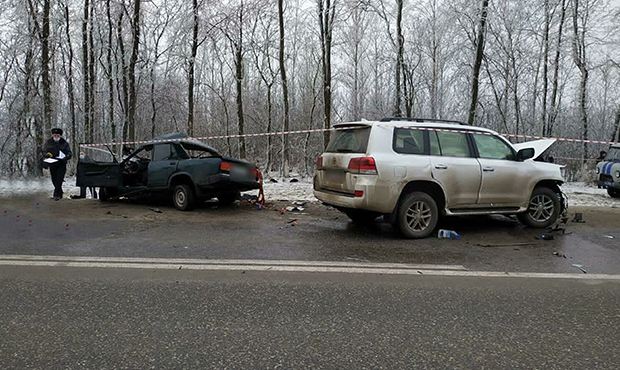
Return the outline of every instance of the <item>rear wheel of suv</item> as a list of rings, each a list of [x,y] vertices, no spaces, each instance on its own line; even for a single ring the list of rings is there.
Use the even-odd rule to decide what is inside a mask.
[[[172,199],[174,207],[182,211],[188,211],[193,209],[195,202],[195,196],[193,190],[189,185],[183,184],[179,184],[174,187],[172,194]]]
[[[439,213],[436,201],[429,194],[422,192],[413,192],[404,197],[399,206],[396,222],[402,234],[408,238],[423,238],[429,236],[433,231],[438,223]]]
[[[615,198],[620,198],[620,190],[619,190],[612,188],[607,188],[607,192],[610,197]]]
[[[553,224],[557,219],[560,213],[561,203],[559,195],[551,189],[546,187],[537,187],[534,190],[530,198],[527,211],[517,215],[521,222],[528,226],[536,228],[544,228]]]

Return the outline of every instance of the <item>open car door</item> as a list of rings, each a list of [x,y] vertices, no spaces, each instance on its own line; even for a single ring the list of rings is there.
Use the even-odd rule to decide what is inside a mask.
[[[98,148],[80,147],[80,155],[77,167],[77,176],[76,185],[90,187],[113,187],[117,188],[121,186],[122,182],[122,178],[119,164],[111,151]]]

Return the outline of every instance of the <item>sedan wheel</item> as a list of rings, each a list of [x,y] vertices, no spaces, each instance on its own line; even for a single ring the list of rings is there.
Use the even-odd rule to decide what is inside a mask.
[[[172,198],[174,206],[178,209],[182,211],[188,211],[194,208],[193,207],[195,202],[193,189],[189,185],[181,184],[175,186],[172,194]]]
[[[406,196],[401,203],[399,208],[397,221],[400,231],[405,237],[412,238],[422,238],[426,237],[432,233],[436,226],[439,218],[439,214],[437,205],[435,201],[429,194],[421,192],[415,192]]]

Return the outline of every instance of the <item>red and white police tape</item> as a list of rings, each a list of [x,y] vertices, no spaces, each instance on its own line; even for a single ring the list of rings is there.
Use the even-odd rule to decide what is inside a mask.
[[[315,133],[344,130],[355,128],[362,128],[365,126],[346,126],[342,127],[324,129],[324,128],[300,130],[282,131],[259,133],[244,134],[224,135],[217,135],[198,137],[187,137],[172,139],[158,139],[134,141],[122,142],[94,143],[84,143],[78,145],[81,147],[101,147],[119,145],[153,144],[162,142],[179,141],[190,139],[197,140],[209,140],[235,138],[248,138],[270,136],[276,136]],[[548,137],[531,135],[517,134],[499,134],[502,136],[512,138],[532,139],[536,140],[545,139],[554,139],[561,142],[581,143],[585,143],[609,145],[618,144],[617,142],[596,140],[589,140],[573,138],[555,137]],[[469,133],[473,130],[465,130],[438,128],[415,127],[420,130],[465,133]],[[492,133],[481,131],[480,134],[492,135]],[[405,126],[401,128],[410,128],[411,126]]]

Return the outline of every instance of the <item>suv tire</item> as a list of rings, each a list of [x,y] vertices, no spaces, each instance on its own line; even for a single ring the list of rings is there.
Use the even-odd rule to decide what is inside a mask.
[[[401,201],[399,205],[396,222],[403,236],[410,238],[423,238],[428,236],[433,232],[437,225],[439,218],[439,211],[435,200],[428,194],[424,192],[412,192],[404,197]]]
[[[535,228],[546,228],[553,224],[557,219],[560,213],[561,203],[559,195],[553,190],[547,187],[536,187],[533,192],[528,203],[528,210],[517,215],[518,219],[525,225]]]
[[[174,207],[182,211],[188,211],[192,210],[195,204],[195,195],[193,189],[189,185],[183,184],[179,184],[174,187],[172,194],[172,199]]]
[[[620,190],[619,190],[612,188],[607,188],[607,192],[610,197],[615,198],[620,198]]]

